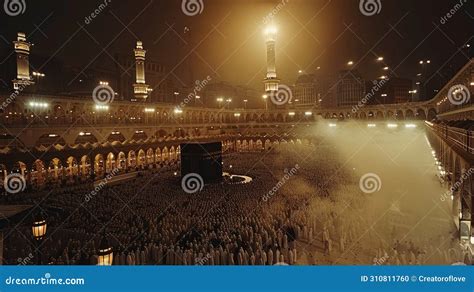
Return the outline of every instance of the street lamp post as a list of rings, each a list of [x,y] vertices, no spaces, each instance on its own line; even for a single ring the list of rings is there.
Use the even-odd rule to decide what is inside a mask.
[[[98,261],[97,265],[107,266],[111,266],[113,262],[113,250],[108,241],[106,237],[105,230],[104,232],[99,245],[98,256]]]
[[[264,98],[265,107],[266,112],[268,109],[268,103],[267,102],[268,96],[269,95],[266,94],[262,95],[263,100]]]
[[[222,102],[225,100],[221,97],[220,97],[215,100],[218,102],[219,108],[221,108]]]
[[[42,213],[43,212],[38,212],[34,217],[33,219],[32,232],[35,243],[37,265],[42,265],[40,249],[42,241],[46,233],[47,229],[47,223],[45,217]]]

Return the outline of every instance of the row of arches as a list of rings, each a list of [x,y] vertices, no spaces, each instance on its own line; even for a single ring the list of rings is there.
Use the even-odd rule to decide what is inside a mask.
[[[29,186],[35,189],[39,189],[45,186],[55,186],[71,184],[104,178],[110,173],[117,174],[154,168],[158,168],[168,165],[177,165],[180,161],[181,150],[179,145],[175,146],[168,146],[135,150],[115,152],[100,153],[93,155],[84,155],[80,157],[68,156],[67,159],[54,158],[49,161],[44,161],[40,159],[35,160],[32,164],[28,165],[21,161],[17,161],[9,170],[4,164],[0,164],[0,178],[3,182],[11,173],[21,174]],[[222,147],[223,153],[234,152],[243,152],[264,151],[281,144],[309,142],[305,139],[289,139],[288,141],[277,138],[246,138],[248,139],[228,140],[222,142]]]
[[[405,120],[428,120],[430,121],[436,118],[437,114],[436,110],[433,108],[426,110],[419,108],[420,109],[413,110],[409,109],[405,110],[401,110],[391,111],[392,110],[384,111],[379,110],[359,111],[354,110],[350,112],[327,112],[323,114],[323,118],[329,119],[333,118],[334,119],[361,119],[365,120],[370,119],[384,120],[382,119]]]
[[[6,165],[0,164],[0,178],[3,182],[7,176],[12,173],[21,174],[27,183],[35,188],[40,188],[46,185],[71,184],[80,181],[86,181],[92,179],[100,179],[113,172],[114,174],[146,169],[165,165],[176,164],[180,159],[180,146],[172,146],[168,148],[166,146],[161,149],[155,148],[141,149],[137,151],[132,150],[125,152],[98,154],[94,156],[84,155],[78,158],[70,156],[63,162],[58,158],[54,158],[47,163],[39,159],[28,165],[21,161],[14,163],[12,169],[7,169]]]

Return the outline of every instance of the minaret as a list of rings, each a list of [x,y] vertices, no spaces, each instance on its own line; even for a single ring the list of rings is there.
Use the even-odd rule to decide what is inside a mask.
[[[134,101],[146,101],[149,91],[149,86],[145,82],[145,58],[146,50],[143,49],[143,45],[141,41],[137,41],[136,47],[134,50],[136,65],[136,82],[137,83],[133,84],[134,90],[134,94],[135,98]]]
[[[26,87],[26,86],[34,84],[30,76],[29,63],[29,58],[31,43],[27,42],[25,33],[18,32],[17,36],[17,40],[13,42],[15,51],[17,55],[17,75],[16,79],[12,80],[15,91],[16,90]]]
[[[266,28],[265,32],[267,55],[267,70],[266,77],[264,80],[265,87],[265,91],[268,95],[278,91],[279,81],[281,81],[277,78],[276,69],[276,60],[275,45],[276,41],[277,31],[276,27],[272,26]]]

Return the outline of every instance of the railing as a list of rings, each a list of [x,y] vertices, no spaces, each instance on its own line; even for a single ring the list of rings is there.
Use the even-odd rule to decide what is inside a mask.
[[[448,125],[442,125],[426,122],[427,126],[430,128],[446,141],[452,142],[458,147],[463,150],[471,154],[474,154],[474,131],[467,130],[459,128],[447,126]]]

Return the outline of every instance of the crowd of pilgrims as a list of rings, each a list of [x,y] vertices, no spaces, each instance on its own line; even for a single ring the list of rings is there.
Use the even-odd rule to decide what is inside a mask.
[[[47,212],[48,230],[40,248],[42,263],[60,265],[88,265],[97,263],[97,253],[101,237],[105,233],[114,252],[113,265],[283,265],[332,263],[325,257],[336,254],[336,258],[343,258],[349,248],[358,247],[359,234],[363,234],[369,223],[356,214],[351,215],[344,211],[349,204],[353,210],[363,205],[360,193],[356,179],[338,163],[338,153],[330,146],[302,144],[282,145],[261,153],[234,153],[224,157],[223,171],[250,176],[254,180],[247,184],[218,183],[205,185],[200,192],[189,194],[182,190],[177,166],[141,172],[136,179],[115,185],[107,185],[92,196],[93,185],[83,185],[66,188],[11,195],[1,199],[1,203],[14,204],[27,204],[41,202],[41,207]],[[31,235],[31,225],[19,224],[9,230],[4,243],[5,264],[36,264]],[[376,249],[377,252],[374,263],[393,261]],[[365,263],[370,264],[374,255],[369,255]]]

